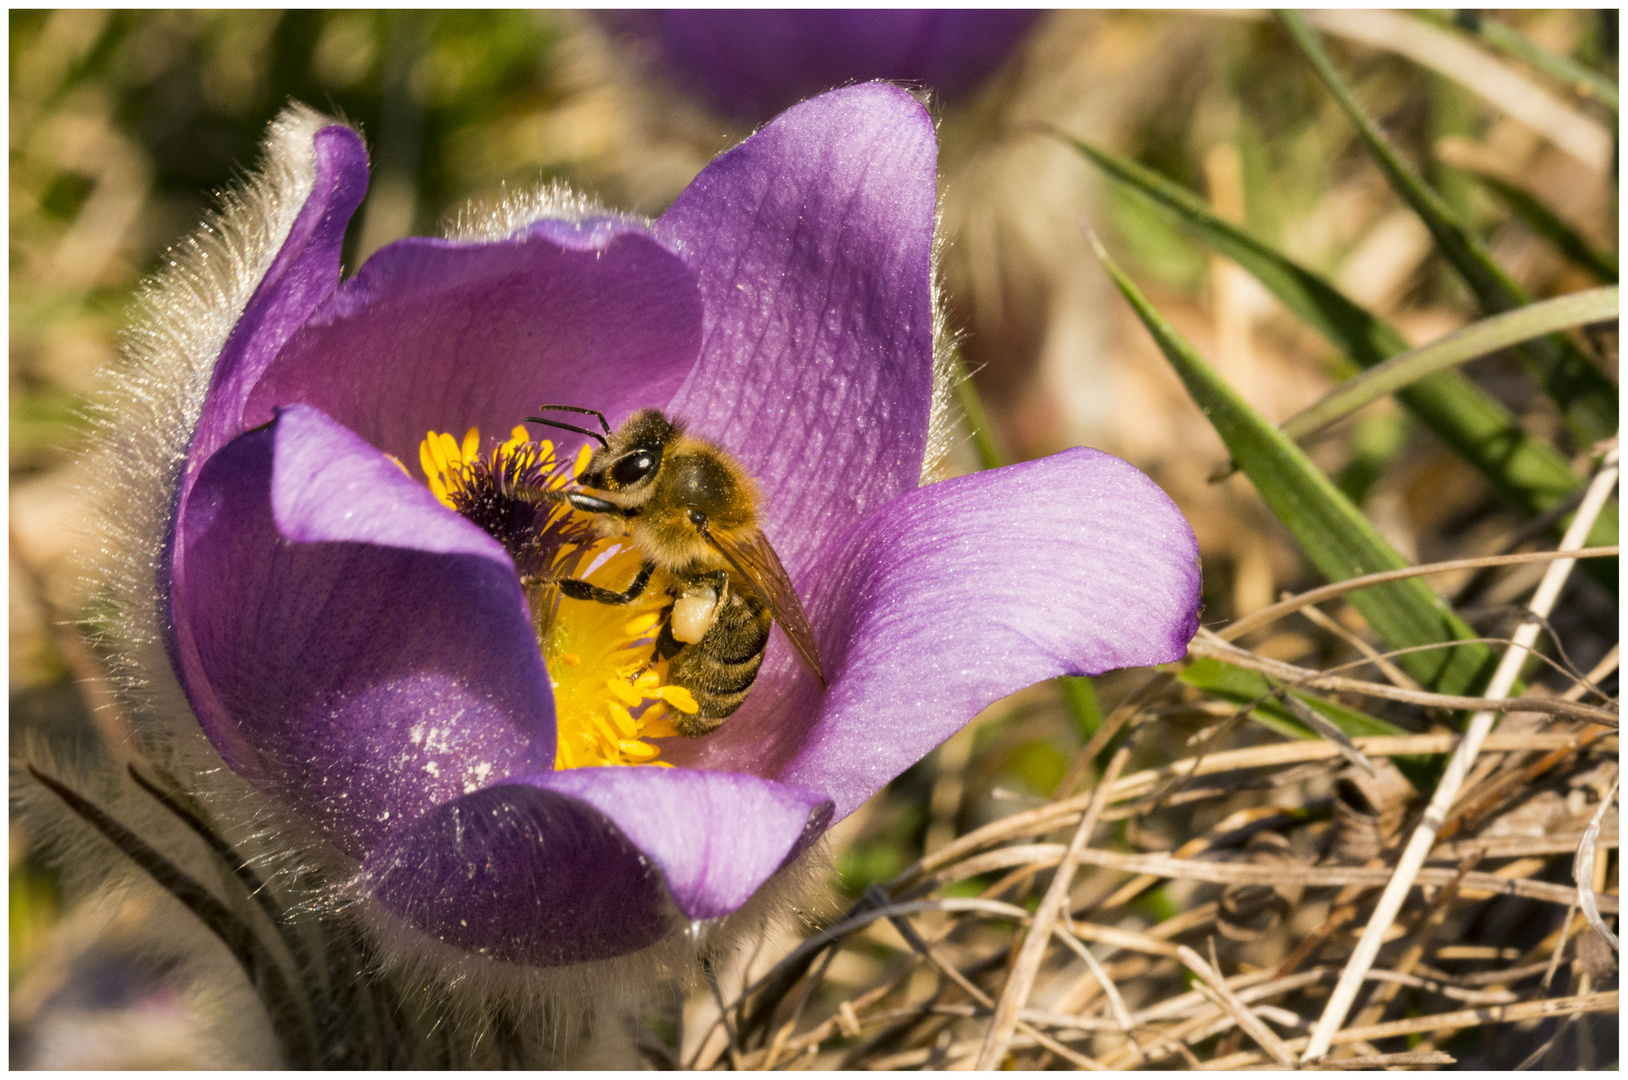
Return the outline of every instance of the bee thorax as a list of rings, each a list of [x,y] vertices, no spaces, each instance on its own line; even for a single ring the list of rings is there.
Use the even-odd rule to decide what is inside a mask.
[[[682,513],[670,511],[634,521],[628,531],[635,544],[649,559],[668,572],[682,574],[727,568],[727,562]]]

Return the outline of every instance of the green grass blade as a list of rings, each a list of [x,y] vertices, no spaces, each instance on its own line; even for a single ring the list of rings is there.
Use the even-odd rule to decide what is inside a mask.
[[[1219,217],[1202,198],[1146,167],[1058,131],[1054,133],[1115,179],[1173,211],[1204,243],[1240,264],[1286,305],[1360,366],[1370,367],[1408,348],[1406,341],[1395,330],[1353,302],[1317,274],[1289,260],[1240,227]]]
[[[1365,417],[1353,424],[1348,437],[1350,459],[1332,478],[1337,486],[1355,506],[1363,506],[1370,492],[1406,447],[1417,426],[1413,416],[1404,411],[1379,413]]]
[[[1604,282],[1614,283],[1618,282],[1618,263],[1616,257],[1595,249],[1553,210],[1527,191],[1494,174],[1458,163],[1455,167],[1468,172],[1505,202],[1516,216],[1552,243],[1568,257]]]
[[[1296,739],[1313,739],[1321,737],[1270,696],[1273,688],[1264,675],[1208,657],[1196,660],[1187,666],[1178,677],[1180,681],[1236,705],[1254,705],[1249,716],[1272,730]],[[1408,734],[1405,730],[1362,711],[1332,702],[1308,691],[1292,690],[1294,696],[1317,712],[1349,736],[1358,737]]]
[[[1256,414],[1159,314],[1091,236],[1104,267],[1150,332],[1241,468],[1318,569],[1333,581],[1409,565],[1378,533],[1366,519],[1283,433]],[[1442,603],[1421,579],[1409,580],[1353,592],[1350,599],[1389,648],[1398,649],[1474,637],[1475,633]],[[1476,643],[1453,648],[1410,654],[1398,659],[1418,681],[1443,692],[1468,693],[1491,661],[1490,649]]]
[[[1100,727],[1104,716],[1098,695],[1092,682],[1088,677],[1079,677],[1062,676],[1057,680],[1081,741],[1088,742]]]
[[[1366,368],[1408,351],[1408,344],[1397,331],[1350,300],[1320,276],[1293,262],[1239,227],[1218,217],[1202,199],[1179,185],[1138,164],[1058,132],[1059,137],[1128,188],[1168,208],[1209,247],[1234,260],[1347,357]],[[1567,499],[1581,484],[1565,459],[1549,445],[1524,433],[1515,417],[1492,397],[1458,374],[1443,372],[1419,381],[1397,395],[1403,405],[1487,478],[1500,493],[1527,514],[1538,515]],[[1608,533],[1591,534],[1590,544],[1615,544],[1614,518]]]
[[[969,430],[981,467],[986,470],[998,468],[1005,464],[1004,457],[995,438],[989,416],[969,373],[958,357],[953,362],[952,378],[957,401]]]
[[[1615,115],[1619,110],[1617,88],[1609,79],[1568,58],[1545,50],[1505,23],[1485,16],[1473,9],[1461,9],[1450,15],[1434,12],[1418,12],[1419,17],[1441,26],[1452,26],[1476,36],[1483,43],[1566,85],[1577,95],[1596,98]]]
[[[1612,285],[1546,300],[1476,322],[1423,346],[1398,355],[1345,381],[1319,401],[1279,425],[1287,436],[1299,441],[1370,404],[1428,376],[1529,339],[1570,327],[1615,318],[1619,309],[1618,288]]]
[[[1309,740],[1320,738],[1319,734],[1293,716],[1288,709],[1274,699],[1266,679],[1258,674],[1207,659],[1193,664],[1180,677],[1181,681],[1205,691],[1218,698],[1240,706],[1253,704],[1248,717],[1271,730],[1291,738]],[[1302,691],[1292,691],[1295,697],[1312,708],[1350,737],[1364,737],[1408,734],[1404,730],[1361,712],[1328,701]],[[1204,664],[1214,664],[1225,672],[1210,672],[1199,669]]]
[[[1429,229],[1441,253],[1456,270],[1487,313],[1499,313],[1530,303],[1530,297],[1499,267],[1481,243],[1459,221],[1451,209],[1399,155],[1358,102],[1322,48],[1315,33],[1295,11],[1279,11],[1279,17],[1367,145],[1395,191],[1411,207]],[[1552,337],[1528,343],[1517,352],[1548,395],[1557,403],[1579,443],[1590,445],[1617,432],[1616,392],[1610,381],[1577,347],[1564,338]]]

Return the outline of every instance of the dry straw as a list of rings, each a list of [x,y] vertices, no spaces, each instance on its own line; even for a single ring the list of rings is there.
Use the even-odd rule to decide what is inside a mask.
[[[1618,550],[1580,547],[1616,483],[1615,449],[1606,454],[1558,550],[1433,563],[1307,591],[1194,640],[1190,659],[1212,656],[1281,684],[1375,702],[1417,734],[1279,741],[1224,746],[1249,708],[1193,691],[1168,671],[1154,673],[1105,720],[1051,801],[1001,818],[944,843],[778,959],[745,972],[711,1029],[692,1034],[690,1068],[978,1068],[1291,1067],[1329,1069],[1440,1067],[1456,1060],[1444,1047],[1457,1032],[1616,1012],[1617,995],[1582,976],[1588,937],[1605,934],[1621,903],[1597,872],[1618,840],[1607,812],[1615,793],[1617,703],[1598,688],[1617,668],[1614,648],[1587,674],[1569,669],[1570,689],[1509,695],[1579,558],[1616,556]],[[1548,565],[1496,673],[1480,697],[1450,696],[1286,663],[1263,654],[1280,619],[1383,579],[1535,563]],[[1463,930],[1487,904],[1530,902],[1564,917],[1555,932],[1526,949],[1466,943]],[[1147,755],[1153,717],[1198,708],[1224,719],[1187,757],[1129,768]],[[1133,839],[1182,821],[1199,834],[1176,850],[1126,850],[1105,835],[1111,825]],[[1167,918],[1150,923],[1129,905],[1163,881],[1185,898]],[[1448,759],[1427,803],[1395,766]],[[1372,664],[1379,654],[1352,646],[1350,631],[1328,615],[1310,624]],[[1451,708],[1477,710],[1462,735],[1431,724]],[[1129,736],[1093,782],[1095,756],[1128,727]],[[1570,959],[1574,992],[1548,996],[1559,966]],[[1575,884],[1559,884],[1544,872],[1559,858],[1574,864]],[[842,974],[855,956],[870,956],[867,979]],[[1575,792],[1565,813],[1544,790]],[[1501,715],[1521,718],[1495,731]]]

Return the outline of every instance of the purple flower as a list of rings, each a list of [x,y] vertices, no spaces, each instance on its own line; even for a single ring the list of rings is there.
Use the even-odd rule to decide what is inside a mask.
[[[919,488],[933,398],[935,142],[927,112],[903,90],[869,83],[808,100],[711,164],[656,223],[590,212],[490,227],[489,241],[410,238],[381,249],[351,279],[340,281],[340,242],[367,183],[361,140],[339,125],[314,132],[312,187],[218,354],[181,474],[167,563],[169,650],[194,714],[222,759],[338,852],[366,909],[464,953],[541,966],[619,956],[659,941],[681,923],[735,912],[788,859],[998,697],[1050,677],[1177,660],[1197,627],[1197,545],[1182,515],[1146,476],[1114,457],[1090,449]],[[830,684],[822,695],[776,631],[757,682],[740,710],[709,737],[660,740],[660,721],[609,745],[671,766],[566,768],[565,717],[592,694],[566,682],[601,659],[543,642],[510,546],[448,506],[446,486],[403,463],[506,462],[510,450],[424,436],[473,428],[500,438],[544,401],[598,407],[616,424],[642,407],[662,408],[737,456],[764,494],[764,528],[806,604]],[[610,652],[592,723],[639,724],[671,700],[653,672],[630,683]],[[551,616],[587,639],[622,610],[577,600],[583,612]]]
[[[750,122],[760,122],[811,94],[862,80],[885,79],[926,86],[949,98],[971,90],[993,73],[1019,43],[1041,12],[1009,9],[729,10],[637,10],[605,13],[604,21],[645,46],[665,73],[722,112]]]

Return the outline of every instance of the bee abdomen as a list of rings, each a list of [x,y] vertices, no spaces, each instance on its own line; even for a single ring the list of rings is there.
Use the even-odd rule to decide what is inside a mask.
[[[675,665],[674,680],[689,689],[700,709],[694,717],[682,717],[678,722],[679,730],[684,731],[685,723],[708,722],[704,730],[710,730],[733,713],[745,698],[755,680],[763,656],[759,654],[742,663],[734,664],[707,663],[704,658],[695,657],[692,649],[690,657],[681,658]],[[685,658],[693,661],[686,665]]]
[[[674,724],[684,736],[698,736],[714,730],[740,706],[753,684],[762,663],[772,621],[766,605],[753,594],[733,590],[710,629],[700,641],[681,650],[674,658],[669,675],[670,681],[689,690],[699,706],[697,714],[675,716]]]

